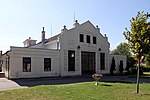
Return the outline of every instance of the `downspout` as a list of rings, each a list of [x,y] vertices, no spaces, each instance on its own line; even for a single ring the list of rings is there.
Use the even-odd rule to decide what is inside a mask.
[[[61,48],[60,45],[60,37],[58,38],[57,36],[57,49],[59,52],[59,77],[61,77],[61,51],[63,51],[59,48]]]
[[[59,77],[61,77],[61,50],[59,50]]]
[[[9,67],[10,58],[10,54],[9,56],[7,52],[6,55],[8,58],[8,63],[7,61],[8,67],[8,78],[9,80],[9,75],[10,67],[9,69],[10,65]]]

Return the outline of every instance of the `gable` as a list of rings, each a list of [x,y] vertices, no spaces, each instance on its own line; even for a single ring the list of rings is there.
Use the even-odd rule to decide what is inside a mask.
[[[94,31],[98,29],[96,28],[89,20],[85,22],[80,25],[81,29],[85,30],[86,31]]]
[[[94,26],[89,20],[81,24],[81,26],[84,25],[89,25],[94,28],[96,27]]]

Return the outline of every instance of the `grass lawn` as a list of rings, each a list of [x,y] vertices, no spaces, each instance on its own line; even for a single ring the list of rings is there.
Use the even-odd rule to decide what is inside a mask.
[[[52,85],[38,86],[27,88],[11,90],[4,91],[0,91],[0,100],[150,100],[150,84],[141,84],[140,87],[140,91],[141,93],[137,95],[135,92],[136,85],[135,84],[123,83],[114,83],[100,82],[99,85],[96,86],[94,82],[87,82],[83,83],[70,84],[60,85]]]

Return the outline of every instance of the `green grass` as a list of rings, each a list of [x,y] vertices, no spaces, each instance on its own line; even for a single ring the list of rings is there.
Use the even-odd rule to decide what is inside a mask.
[[[85,83],[72,84],[58,85],[53,85],[39,86],[27,88],[11,90],[4,91],[0,91],[0,100],[150,100],[150,84],[141,84],[140,87],[140,92],[141,92],[138,96],[135,92],[135,88],[136,86],[135,84],[121,83],[112,83],[100,82],[99,85],[96,86],[94,82],[87,82]]]

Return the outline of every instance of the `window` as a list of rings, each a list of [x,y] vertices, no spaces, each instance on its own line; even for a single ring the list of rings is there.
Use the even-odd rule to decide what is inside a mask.
[[[31,58],[29,57],[23,57],[23,72],[31,72]]]
[[[87,43],[90,43],[90,36],[88,34],[86,38],[87,39]]]
[[[68,50],[68,71],[75,71],[75,51],[71,50]]]
[[[96,38],[97,37],[93,36],[93,44],[97,44]]]
[[[100,68],[101,70],[105,70],[105,53],[100,53]]]
[[[84,42],[84,35],[82,34],[80,34],[80,42]]]
[[[0,72],[2,72],[2,68],[3,60],[0,60]]]
[[[3,64],[3,60],[0,60],[0,64],[2,65]]]
[[[44,71],[51,71],[51,58],[44,58]]]
[[[7,72],[8,70],[9,64],[9,60],[10,59],[6,58],[5,63],[5,68]]]

